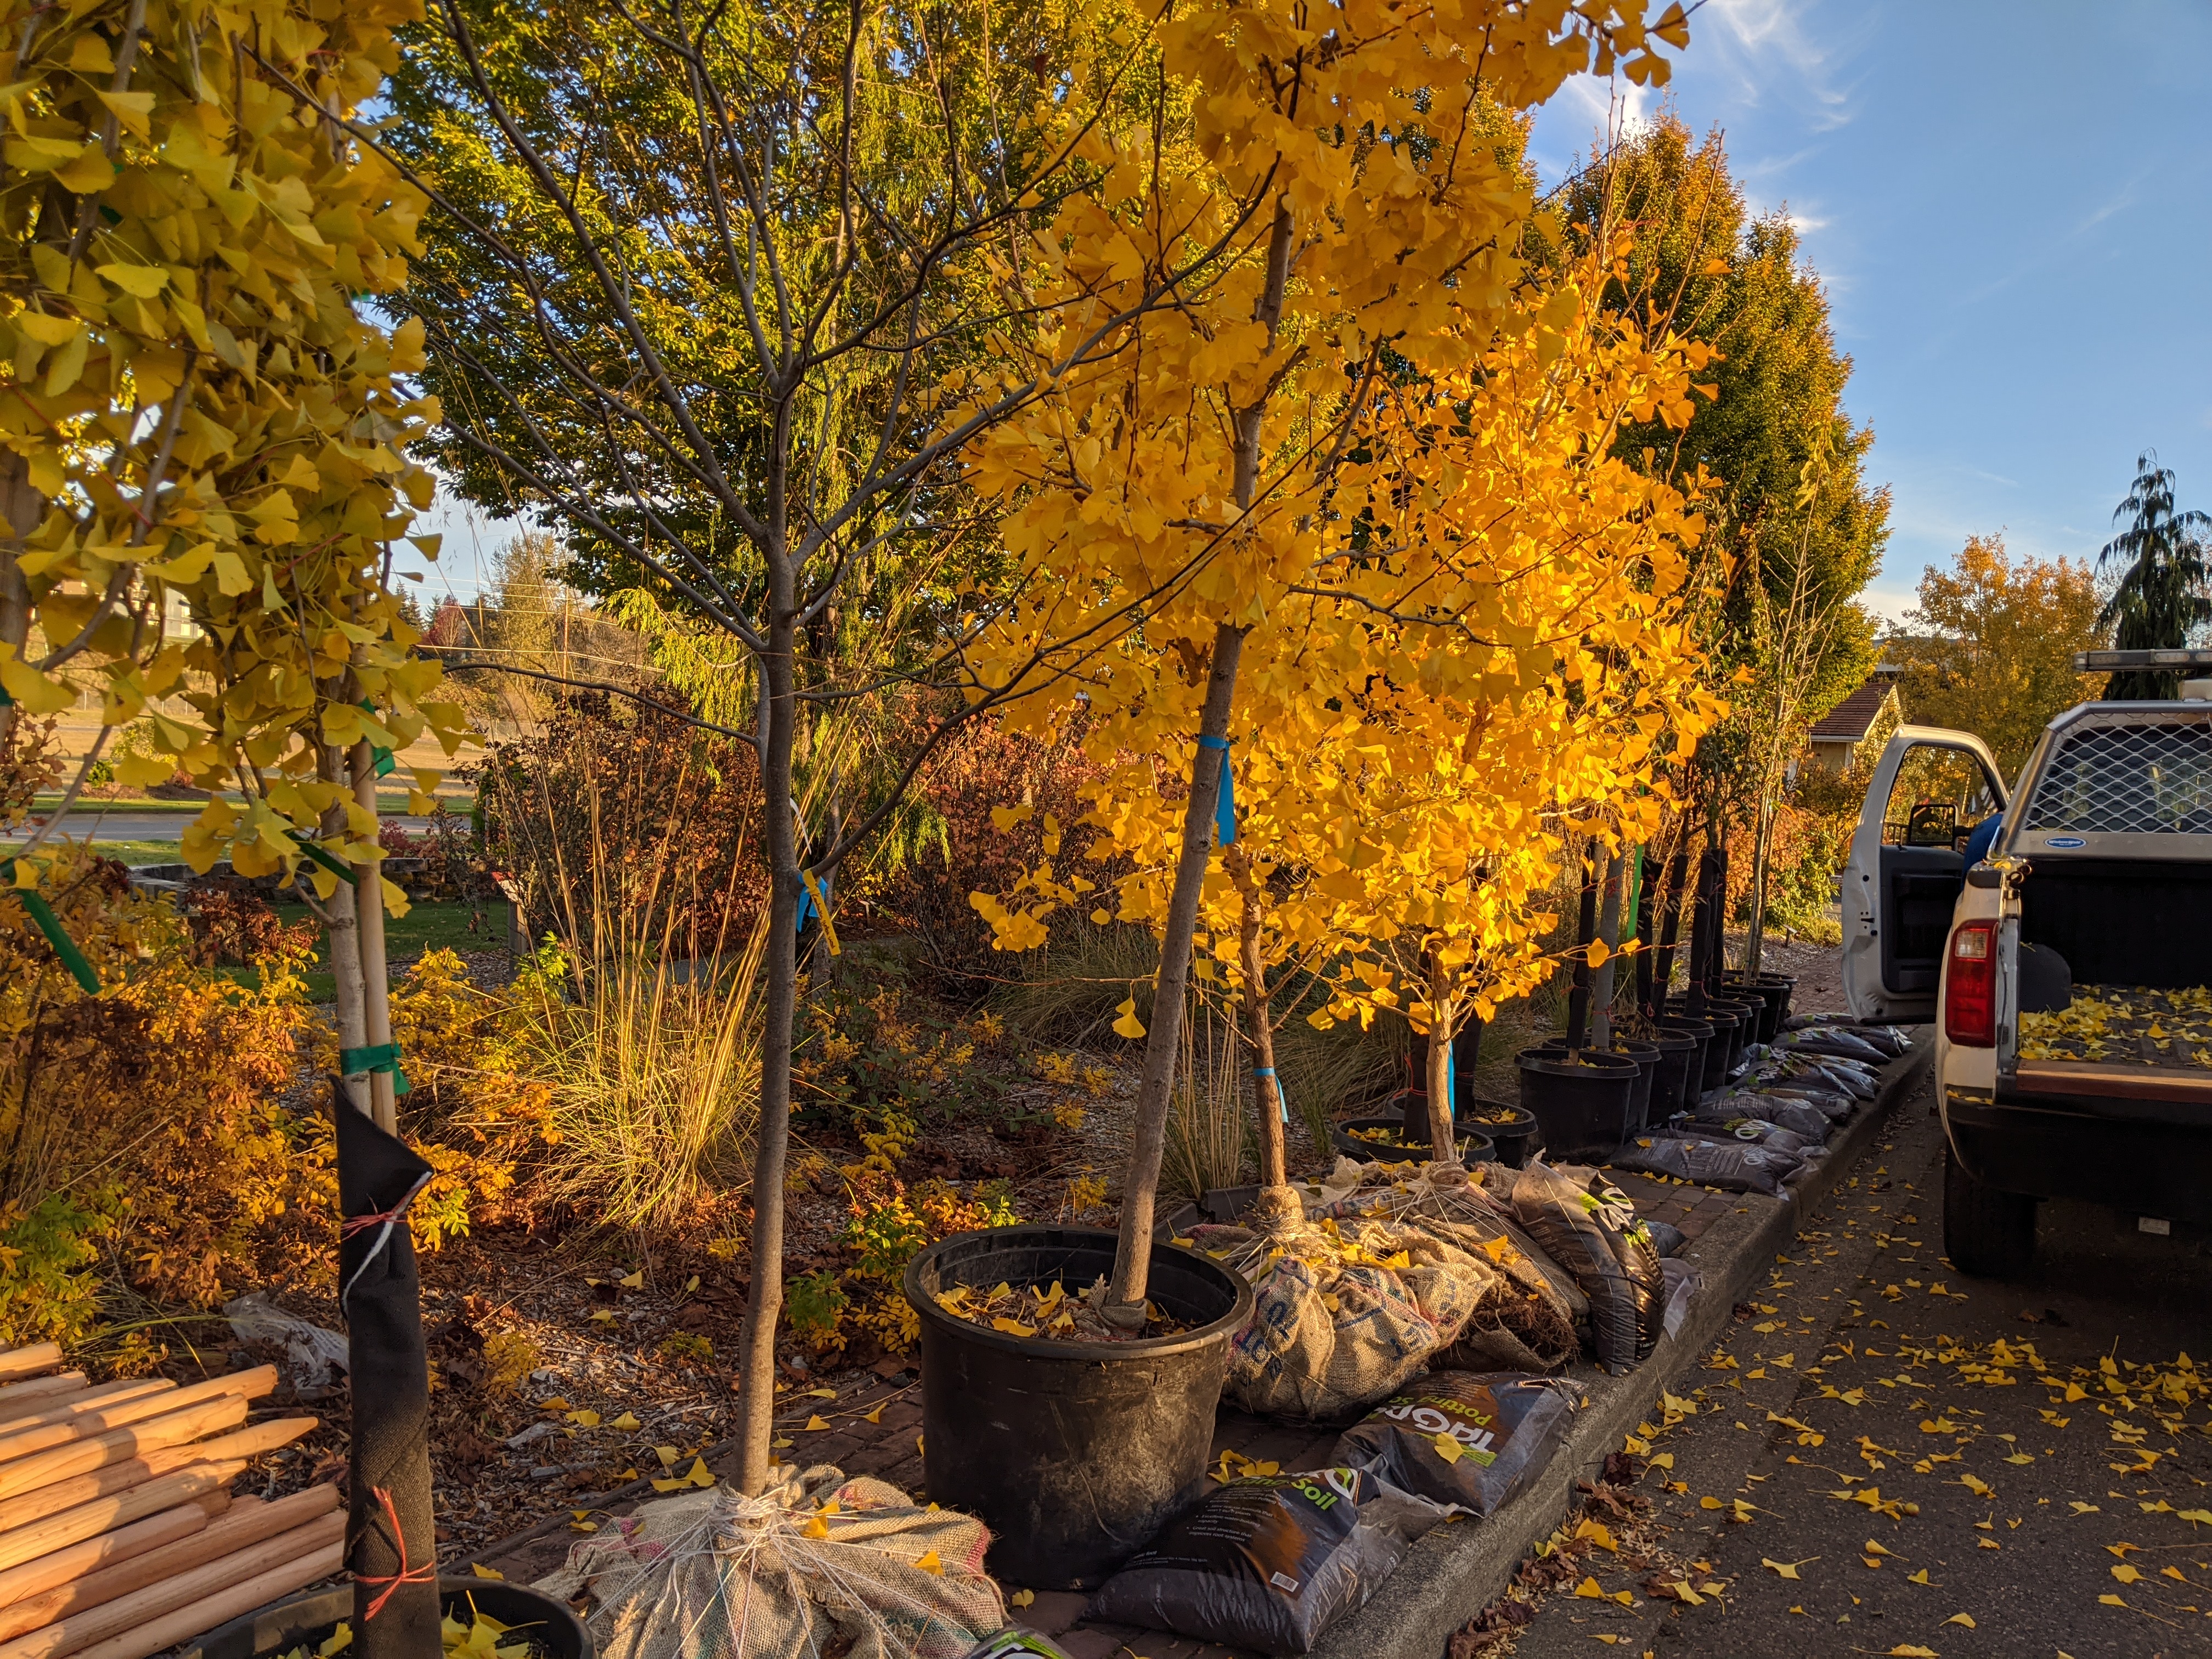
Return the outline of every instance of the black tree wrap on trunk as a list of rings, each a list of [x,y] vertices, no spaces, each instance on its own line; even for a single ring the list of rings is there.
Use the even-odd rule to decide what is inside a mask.
[[[1713,860],[1712,938],[1707,957],[1708,994],[1713,997],[1723,994],[1727,966],[1726,930],[1728,922],[1728,852],[1725,840],[1717,838],[1711,854]]]
[[[1576,937],[1577,951],[1569,1007],[1566,1038],[1570,1051],[1579,1051],[1584,1045],[1588,1031],[1591,990],[1591,975],[1587,949],[1596,935],[1598,884],[1595,860],[1588,859],[1583,865],[1583,877]]]
[[[428,1387],[417,1266],[404,1211],[434,1173],[429,1166],[333,1089],[342,1225],[339,1254],[340,1303],[348,1324],[351,1425],[348,1565],[356,1579],[352,1652],[368,1659],[432,1659],[442,1651],[428,1431]]]
[[[1642,866],[1633,927],[1638,946],[1635,965],[1636,982],[1636,1003],[1640,1019],[1648,1022],[1656,1017],[1653,957],[1656,919],[1664,869],[1647,855]]]
[[[1714,918],[1712,881],[1714,854],[1710,847],[1701,854],[1698,864],[1689,951],[1688,983],[1688,1008],[1692,1018],[1703,1018],[1710,994],[1708,961],[1711,951]]]
[[[1655,1018],[1663,1012],[1666,998],[1670,994],[1688,872],[1687,835],[1686,830],[1669,863],[1659,913],[1661,929],[1657,961],[1654,971],[1654,988],[1645,1012]]]

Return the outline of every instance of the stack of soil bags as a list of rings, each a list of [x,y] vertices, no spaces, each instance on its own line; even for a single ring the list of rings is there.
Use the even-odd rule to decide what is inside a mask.
[[[990,1534],[980,1522],[961,1513],[917,1505],[897,1488],[824,1465],[793,1471],[757,1498],[718,1488],[648,1504],[571,1548],[566,1565],[535,1588],[568,1601],[590,1590],[599,1603],[586,1624],[600,1659],[789,1659],[789,1656],[836,1654],[854,1659],[961,1659],[1007,1622],[1000,1590],[982,1568]]]
[[[90,1659],[141,1659],[338,1571],[345,1522],[334,1486],[318,1486],[270,1502],[231,1496],[230,1485],[256,1455],[289,1443],[319,1425],[315,1417],[282,1418],[248,1425],[249,1401],[274,1389],[276,1372],[265,1366],[183,1387],[161,1377],[91,1386],[82,1372],[60,1370],[59,1347],[48,1343],[0,1353],[0,1659],[46,1659],[80,1653]]]

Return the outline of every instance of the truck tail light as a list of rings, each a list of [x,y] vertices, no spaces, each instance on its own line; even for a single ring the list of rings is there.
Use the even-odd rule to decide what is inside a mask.
[[[1996,1039],[1996,922],[1972,921],[1960,925],[1952,935],[1945,986],[1945,1024],[1948,1038],[1955,1044],[1975,1047],[1994,1047]]]

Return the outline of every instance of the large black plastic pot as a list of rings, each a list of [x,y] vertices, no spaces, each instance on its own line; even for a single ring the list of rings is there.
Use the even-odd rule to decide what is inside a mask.
[[[1796,979],[1778,974],[1763,973],[1753,978],[1735,974],[1725,976],[1723,985],[1730,994],[1741,997],[1758,996],[1763,1004],[1756,1042],[1771,1044],[1787,1016]]]
[[[1419,1134],[1409,1134],[1404,1121],[1397,1115],[1382,1117],[1364,1117],[1344,1121],[1334,1126],[1331,1139],[1334,1150],[1359,1162],[1427,1162],[1431,1153],[1425,1121]],[[1463,1165],[1492,1159],[1494,1146],[1487,1134],[1465,1132],[1455,1136]],[[1396,1145],[1363,1139],[1355,1131],[1382,1129],[1393,1132],[1403,1144]]]
[[[1554,1161],[1588,1161],[1605,1158],[1617,1150],[1626,1139],[1630,1105],[1644,1069],[1629,1055],[1585,1049],[1577,1057],[1541,1047],[1519,1052],[1521,1104],[1535,1116],[1547,1158]]]
[[[1705,1049],[1702,1072],[1696,1087],[1700,1093],[1722,1087],[1730,1072],[1741,1022],[1735,1011],[1709,1001],[1701,1014],[1691,1017],[1684,1007],[1670,1005],[1670,1018],[1695,1018],[1710,1027],[1711,1033]]]
[[[957,1285],[1042,1285],[1058,1279],[1073,1292],[1112,1273],[1115,1234],[1098,1229],[1030,1224],[953,1235],[915,1255],[904,1273],[903,1291],[921,1322],[925,1483],[932,1501],[980,1516],[994,1534],[988,1562],[994,1576],[1025,1588],[1078,1589],[1095,1587],[1203,1488],[1231,1337],[1253,1316],[1252,1291],[1240,1276],[1190,1250],[1153,1245],[1147,1298],[1190,1329],[1187,1334],[1112,1345],[1016,1337],[949,1315],[935,1298]]]
[[[1538,1127],[1535,1117],[1524,1108],[1477,1097],[1470,1102],[1467,1117],[1473,1131],[1478,1131],[1490,1141],[1494,1160],[1506,1168],[1522,1169],[1537,1139]]]
[[[1680,1111],[1693,1109],[1701,1089],[1705,1052],[1713,1035],[1711,1022],[1663,1017],[1652,1022],[1653,1040],[1661,1051],[1645,1126],[1656,1126]]]
[[[1731,1074],[1746,1061],[1748,1049],[1757,1042],[1760,1023],[1766,1012],[1764,999],[1753,994],[1731,994],[1710,1000],[1708,1010],[1724,1009],[1735,1014],[1738,1023],[1730,1048],[1729,1069]]]
[[[289,1597],[226,1624],[180,1649],[180,1659],[264,1659],[306,1644],[310,1649],[331,1634],[337,1624],[352,1620],[356,1592],[350,1583]],[[582,1624],[566,1604],[521,1585],[486,1579],[443,1577],[439,1583],[443,1608],[465,1620],[470,1603],[490,1618],[535,1638],[550,1659],[593,1659],[595,1648]]]
[[[1626,1055],[1638,1062],[1640,1073],[1628,1104],[1624,1139],[1639,1133],[1649,1122],[1660,1051],[1655,1044],[1638,1039],[1615,1038],[1605,1052]],[[1536,1046],[1562,1055],[1569,1051],[1565,1038],[1558,1036]]]

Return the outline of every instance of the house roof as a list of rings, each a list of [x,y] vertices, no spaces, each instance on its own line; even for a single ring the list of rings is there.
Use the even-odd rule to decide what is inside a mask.
[[[1895,695],[1894,684],[1872,678],[1835,706],[1809,729],[1808,738],[1815,741],[1862,742],[1866,737],[1888,700]]]

